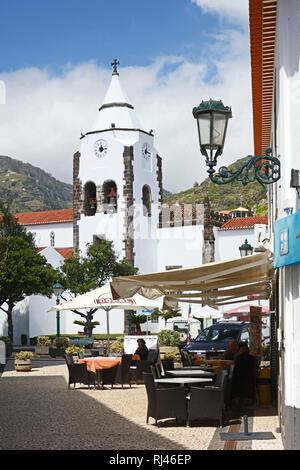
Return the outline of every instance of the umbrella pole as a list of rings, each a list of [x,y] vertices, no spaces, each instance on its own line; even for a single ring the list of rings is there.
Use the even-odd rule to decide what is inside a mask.
[[[107,308],[106,310],[105,308],[106,312],[107,329],[107,356],[109,356],[110,350],[110,341],[109,324],[109,313],[110,309]]]

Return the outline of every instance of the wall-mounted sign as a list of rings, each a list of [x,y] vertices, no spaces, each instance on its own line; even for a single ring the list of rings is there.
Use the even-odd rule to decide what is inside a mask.
[[[276,221],[274,227],[274,267],[277,268],[300,263],[300,211]]]

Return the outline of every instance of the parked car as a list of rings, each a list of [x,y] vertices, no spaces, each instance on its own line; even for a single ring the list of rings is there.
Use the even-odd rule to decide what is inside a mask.
[[[228,349],[230,341],[234,339],[238,341],[245,341],[249,342],[249,322],[235,321],[220,321],[203,330],[196,338],[196,339],[183,347],[181,351],[187,351],[191,354],[197,353],[202,354],[209,351],[211,352],[222,353]],[[262,328],[262,344],[268,344],[270,336],[269,326],[263,323]]]

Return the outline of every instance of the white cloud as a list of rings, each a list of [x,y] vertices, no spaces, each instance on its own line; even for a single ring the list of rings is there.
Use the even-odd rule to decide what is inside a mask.
[[[222,99],[224,104],[232,106],[233,118],[229,124],[224,153],[219,164],[226,164],[252,152],[252,109],[248,38],[243,34],[232,31],[223,31],[210,50],[210,56],[216,58],[208,65],[203,58],[197,63],[191,63],[182,57],[160,57],[147,67],[125,67],[120,69],[120,79],[145,130],[154,129],[156,147],[163,160],[163,187],[173,192],[186,189],[196,181],[201,181],[207,176],[203,158],[200,154],[195,120],[192,115],[192,108],[208,98]],[[74,66],[68,63],[58,78],[46,69],[28,68],[0,75],[6,86],[6,104],[0,106],[0,155],[7,155],[40,167],[62,181],[72,182],[72,161],[74,152],[78,150],[80,133],[89,131],[110,82],[111,71],[99,67],[94,63],[90,62]],[[210,76],[212,66],[215,74]]]
[[[232,21],[240,23],[244,23],[248,22],[248,6],[249,0],[190,0],[196,4],[202,9],[204,13],[211,13],[219,15],[221,18],[225,18]]]

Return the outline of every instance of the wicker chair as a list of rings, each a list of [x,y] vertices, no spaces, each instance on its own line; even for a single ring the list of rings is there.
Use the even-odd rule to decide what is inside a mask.
[[[190,387],[189,414],[188,420],[189,422],[196,419],[212,419],[219,420],[221,428],[223,426],[225,409],[225,398],[227,379],[227,371],[223,370],[220,370],[217,375],[217,379],[215,385],[213,385],[202,387]]]
[[[90,377],[85,363],[80,364],[76,364],[74,363],[72,355],[67,355],[66,353],[65,358],[68,369],[69,375],[68,385],[68,389],[69,389],[71,384],[74,384],[74,389],[76,385],[76,383],[81,383],[87,385],[90,389]]]
[[[154,418],[156,426],[158,420],[168,418],[175,418],[187,422],[187,412],[186,393],[184,387],[168,388],[159,388],[155,387],[154,379],[152,373],[143,372],[144,382],[145,383],[148,400],[147,417],[146,422],[148,423],[150,417]]]
[[[119,364],[115,366],[107,369],[99,369],[96,371],[98,376],[98,383],[101,383],[102,387],[104,387],[104,385],[111,385],[111,389],[116,382],[117,372],[118,372]]]
[[[130,366],[131,362],[132,354],[123,354],[122,357],[122,361],[117,370],[116,379],[115,378],[115,383],[122,385],[122,389],[125,383],[129,384],[129,385],[131,389],[131,378],[132,380]]]
[[[161,362],[163,367],[164,373],[169,370],[174,370],[174,359],[172,358],[168,358],[170,359],[162,359]]]

